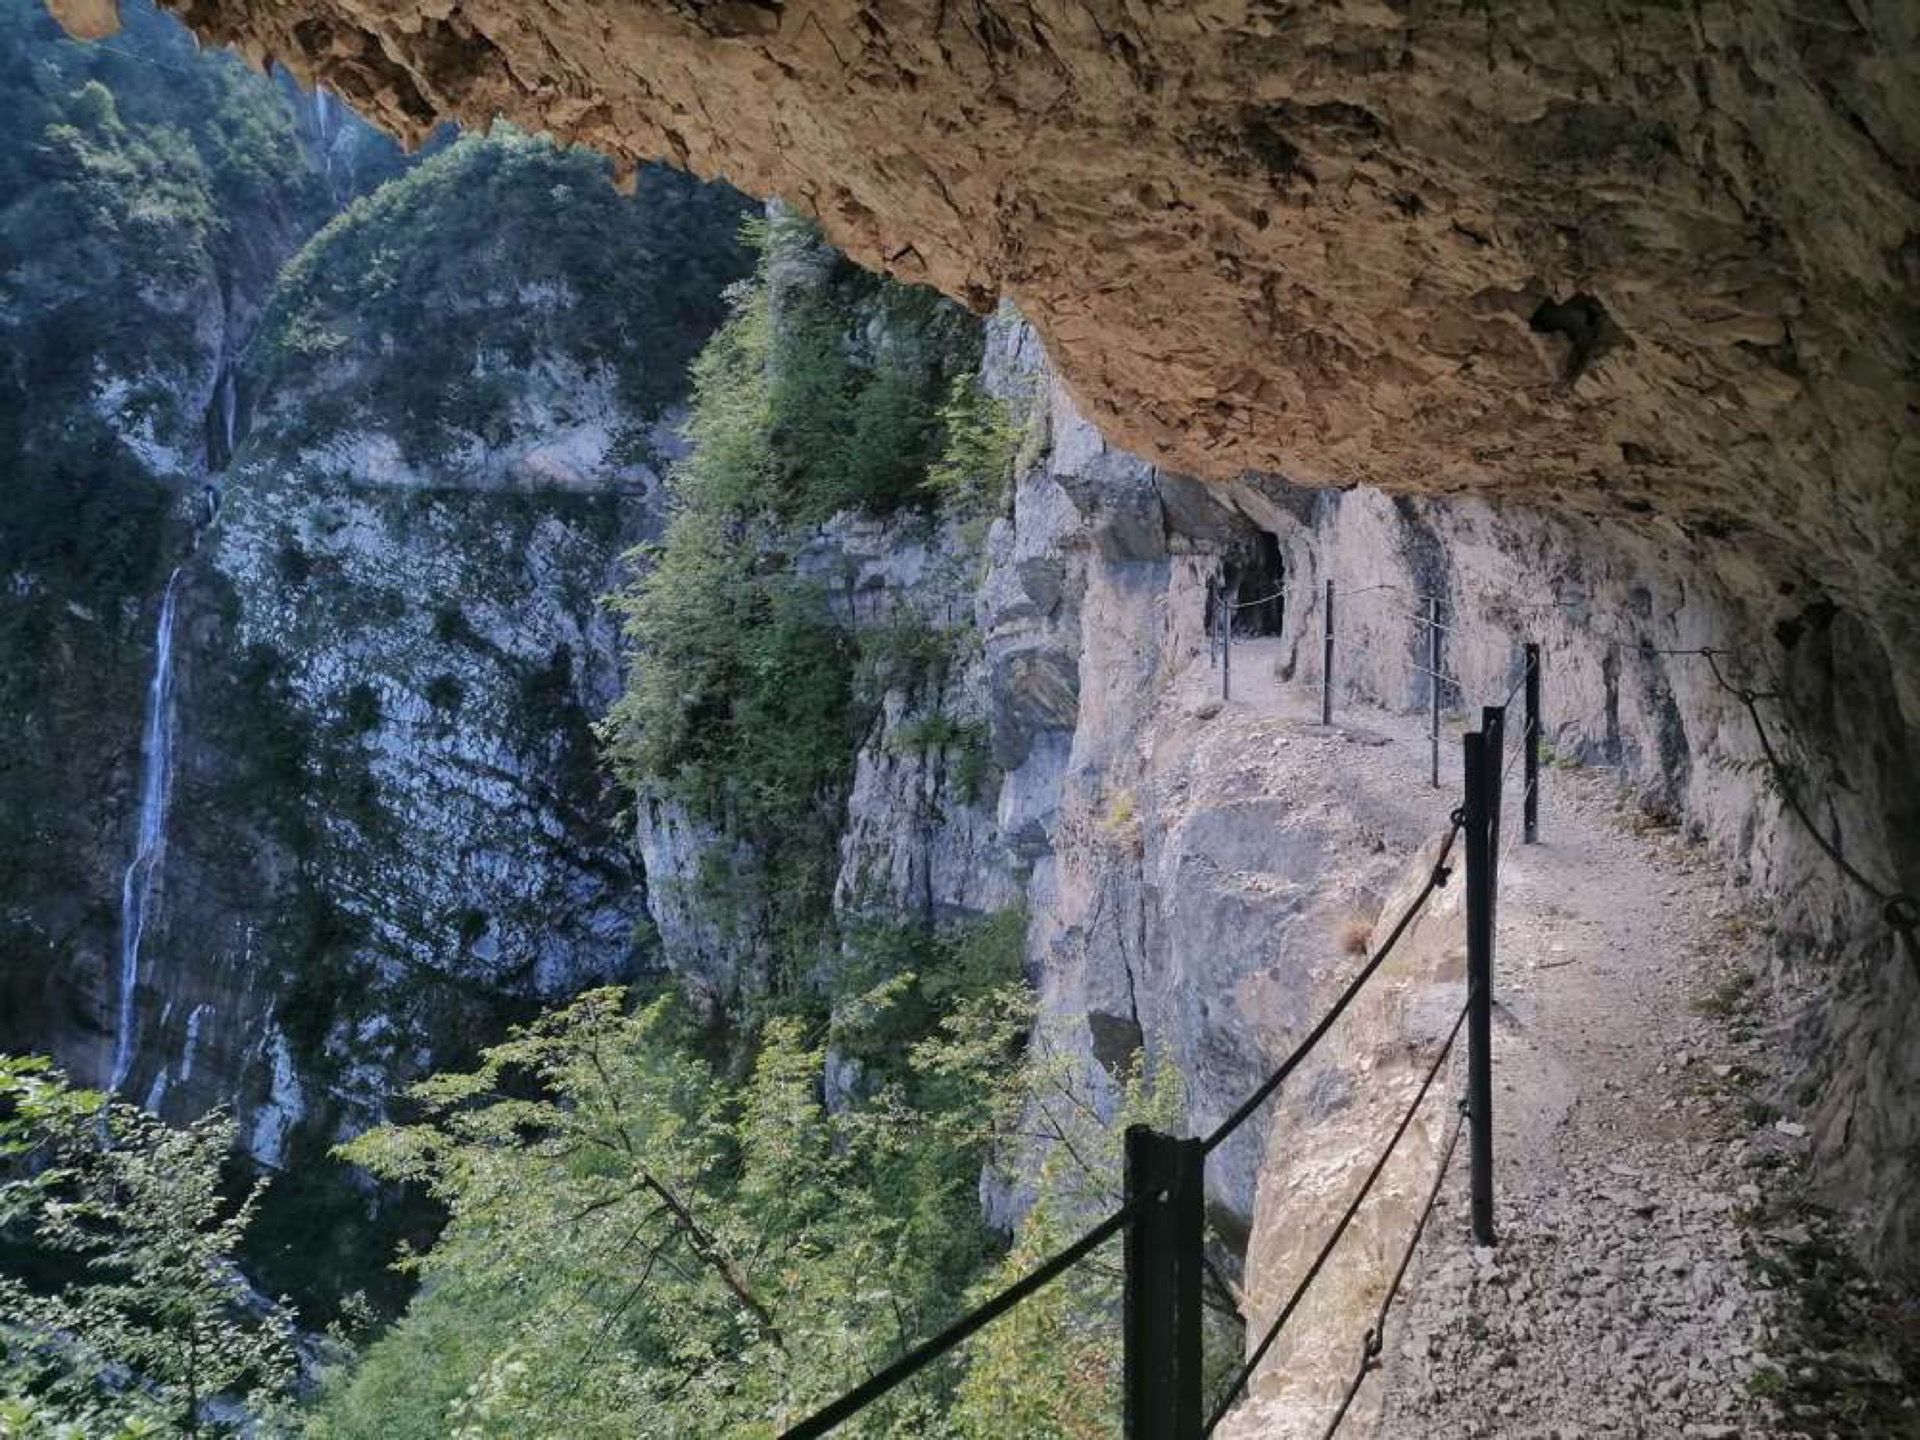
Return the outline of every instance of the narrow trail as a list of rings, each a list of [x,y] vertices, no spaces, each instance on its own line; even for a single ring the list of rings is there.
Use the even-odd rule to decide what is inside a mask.
[[[1761,1208],[1760,1166],[1791,1160],[1805,1140],[1790,1122],[1750,1138],[1742,1087],[1768,1065],[1715,1014],[1761,964],[1758,934],[1726,903],[1724,881],[1703,850],[1643,821],[1610,774],[1552,768],[1542,772],[1541,844],[1520,844],[1520,767],[1512,766],[1505,786],[1495,970],[1495,1125],[1498,1246],[1477,1251],[1467,1239],[1464,1146],[1386,1334],[1385,1356],[1342,1433],[1394,1437],[1759,1437],[1785,1434],[1767,1400],[1776,1308],[1744,1259],[1742,1214]],[[1335,723],[1389,742],[1354,750],[1354,761],[1426,790],[1428,755],[1423,719],[1343,704]],[[1317,720],[1313,687],[1276,680],[1277,642],[1236,642],[1232,705]],[[1441,793],[1450,797],[1461,782],[1457,725],[1441,739]]]
[[[1759,1436],[1776,1430],[1753,1377],[1769,1367],[1767,1297],[1753,1289],[1738,1212],[1760,1202],[1731,1085],[1749,1058],[1699,1004],[1724,989],[1750,940],[1725,905],[1718,875],[1700,853],[1664,831],[1634,834],[1606,776],[1551,771],[1543,783],[1543,844],[1514,847],[1502,872],[1496,955],[1495,1124],[1498,1246],[1476,1252],[1465,1234],[1464,1166],[1453,1175],[1398,1329],[1389,1331],[1382,1436]]]

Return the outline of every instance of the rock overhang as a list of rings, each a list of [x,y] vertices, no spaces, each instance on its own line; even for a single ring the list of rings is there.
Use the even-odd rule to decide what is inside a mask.
[[[1111,440],[1171,468],[1211,478],[1266,471],[1309,485],[1373,484],[1400,493],[1484,494],[1637,528],[1739,591],[1826,592],[1868,618],[1894,656],[1920,647],[1920,13],[1898,3],[1563,7],[1525,0],[1498,7],[1218,0],[1159,9],[1113,0],[952,5],[933,0],[163,0],[202,36],[333,90],[374,121],[415,140],[444,120],[483,125],[497,116],[608,152],[622,171],[655,158],[791,203],[859,262],[984,307],[1010,297],[1033,322],[1082,406]],[[78,33],[102,33],[109,0],[49,0]]]

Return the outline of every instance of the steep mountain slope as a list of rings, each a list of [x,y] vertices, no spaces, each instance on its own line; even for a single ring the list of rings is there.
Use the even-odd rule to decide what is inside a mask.
[[[0,10],[0,127],[0,332],[0,455],[6,456],[6,525],[0,529],[0,696],[13,722],[0,737],[0,938],[6,952],[0,1043],[15,1048],[54,1045],[94,1074],[90,1051],[113,1008],[123,871],[133,846],[143,714],[162,590],[188,546],[203,477],[220,463],[234,413],[237,361],[278,264],[326,213],[287,110],[273,88],[225,56],[201,54],[174,22],[146,11],[129,13],[130,29],[110,50],[78,46],[60,36],[37,6],[10,3]]]
[[[323,1148],[378,1116],[403,1082],[499,1036],[509,1021],[593,983],[634,977],[653,962],[644,888],[590,730],[619,689],[615,628],[601,598],[619,581],[621,554],[659,529],[658,465],[677,443],[666,427],[692,351],[718,318],[720,291],[741,272],[739,198],[656,171],[630,201],[613,193],[596,161],[513,135],[461,141],[347,210],[290,262],[271,295],[246,378],[259,403],[183,585],[172,833],[139,967],[129,1091],[170,1116],[236,1103],[251,1157],[298,1176],[276,1193],[288,1205],[340,1178]],[[524,227],[491,226],[484,244],[455,239],[458,218],[520,207]]]
[[[739,197],[656,171],[633,199],[615,194],[599,161],[509,134],[452,145],[410,173],[391,144],[333,104],[252,75],[148,11],[108,48],[75,46],[37,8],[12,5],[0,36],[9,145],[0,150],[0,320],[9,334],[0,430],[8,458],[0,674],[14,726],[0,742],[1,1047],[50,1053],[82,1083],[109,1084],[175,1120],[233,1106],[252,1160],[309,1174],[276,1189],[269,1227],[294,1237],[275,1282],[360,1283],[297,1233],[326,1223],[351,1248],[365,1202],[337,1192],[340,1167],[309,1166],[339,1129],[363,1125],[406,1078],[498,1035],[508,1020],[593,978],[631,977],[650,962],[644,887],[589,728],[619,690],[614,625],[600,598],[620,580],[619,556],[659,528],[658,471],[678,446],[670,425],[691,356],[721,315],[720,292],[744,271]]]

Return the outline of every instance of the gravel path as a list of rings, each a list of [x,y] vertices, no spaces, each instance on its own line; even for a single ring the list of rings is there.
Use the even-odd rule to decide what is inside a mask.
[[[1467,1146],[1461,1145],[1387,1331],[1383,1355],[1341,1434],[1401,1440],[1573,1440],[1577,1436],[1741,1440],[1920,1439],[1920,1318],[1864,1279],[1848,1257],[1844,1227],[1807,1201],[1807,1130],[1778,1110],[1778,1078],[1796,1070],[1781,1050],[1793,1015],[1812,998],[1774,978],[1764,914],[1743,909],[1707,850],[1648,818],[1608,772],[1547,768],[1542,775],[1542,844],[1520,846],[1521,781],[1514,767],[1505,784],[1494,1015],[1497,1246],[1475,1249],[1467,1231]],[[1372,785],[1424,789],[1428,762],[1423,719],[1343,706],[1335,724],[1379,743],[1345,752],[1341,763],[1379,769]],[[1275,679],[1276,644],[1235,643],[1235,705],[1317,721],[1314,689]],[[1460,747],[1453,731],[1442,742],[1442,784],[1457,785]],[[1326,1424],[1311,1418],[1260,1440],[1312,1440]]]
[[[1342,1433],[1419,1440],[1459,1437],[1745,1437],[1920,1435],[1920,1411],[1897,1381],[1878,1421],[1830,1424],[1791,1404],[1804,1379],[1831,1368],[1832,1354],[1809,1355],[1795,1318],[1792,1265],[1774,1262],[1807,1240],[1796,1197],[1806,1132],[1753,1096],[1787,1068],[1772,1052],[1779,1026],[1758,1016],[1755,977],[1768,971],[1762,927],[1728,902],[1729,886],[1703,849],[1648,821],[1608,773],[1547,768],[1542,779],[1542,844],[1518,845],[1520,788],[1517,766],[1506,783],[1495,989],[1496,1248],[1477,1251],[1467,1237],[1464,1143],[1387,1332],[1384,1357]],[[1304,687],[1277,684],[1263,643],[1236,646],[1235,702],[1303,718],[1318,704]],[[1426,742],[1418,719],[1347,707],[1339,721],[1389,738],[1370,763],[1424,783]],[[1443,742],[1443,784],[1458,774],[1458,743]],[[1862,1325],[1871,1309],[1863,1290],[1849,1302]]]
[[[1541,846],[1514,848],[1503,868],[1496,967],[1496,1190],[1498,1246],[1476,1251],[1466,1239],[1463,1159],[1456,1164],[1404,1311],[1390,1331],[1380,1435],[1546,1437],[1597,1435],[1739,1437],[1782,1434],[1766,1394],[1775,1321],[1771,1294],[1756,1289],[1740,1218],[1764,1199],[1735,1086],[1757,1057],[1701,1004],[1741,990],[1752,943],[1701,852],[1662,832],[1633,833],[1606,777],[1548,771]],[[1760,1147],[1789,1150],[1804,1142],[1790,1121]]]

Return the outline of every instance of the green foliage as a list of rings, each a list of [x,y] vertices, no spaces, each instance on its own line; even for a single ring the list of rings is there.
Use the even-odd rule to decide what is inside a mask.
[[[891,748],[899,752],[938,750],[977,743],[984,735],[984,727],[978,722],[958,721],[945,713],[936,711],[902,725],[893,732],[889,742]]]
[[[857,684],[862,698],[876,706],[890,690],[939,692],[955,662],[959,641],[954,632],[932,627],[913,611],[902,608],[881,623],[868,628],[861,634]]]
[[[645,170],[631,199],[613,190],[605,160],[499,127],[489,136],[467,136],[347,208],[286,265],[269,302],[253,367],[257,386],[280,396],[264,421],[293,443],[334,423],[377,424],[396,437],[410,461],[443,461],[474,440],[495,445],[511,438],[520,399],[540,381],[535,358],[559,353],[610,375],[629,414],[651,417],[681,395],[686,363],[722,318],[721,291],[748,268],[746,254],[734,237],[745,203],[733,193],[658,167]]]
[[[764,249],[761,271],[730,293],[730,315],[694,363],[689,455],[669,477],[676,508],[662,545],[634,558],[643,577],[616,597],[633,655],[632,680],[601,732],[618,775],[632,788],[681,800],[734,835],[750,837],[752,873],[714,891],[752,894],[763,903],[789,978],[806,973],[825,943],[839,813],[866,713],[890,685],[945,664],[951,642],[918,626],[892,626],[856,639],[833,617],[823,588],[795,574],[796,529],[847,509],[883,512],[920,499],[939,432],[935,403],[953,373],[978,361],[978,326],[946,302],[865,276],[817,245],[807,228],[789,219],[762,223],[749,236]],[[790,260],[810,277],[773,284],[773,270]]]
[[[376,1197],[370,1197],[367,1176],[332,1155],[325,1138],[299,1126],[289,1136],[281,1177],[268,1189],[241,1246],[237,1259],[256,1286],[267,1293],[295,1295],[304,1327],[356,1327],[375,1315],[393,1317],[403,1312],[413,1290],[411,1279],[392,1268],[392,1258],[406,1247],[430,1245],[444,1218],[429,1198],[402,1187],[387,1187]],[[229,1171],[246,1162],[229,1161]]]
[[[0,1182],[0,1227],[19,1253],[50,1255],[67,1267],[63,1283],[54,1288],[0,1272],[0,1420],[13,1434],[54,1436],[67,1424],[88,1435],[234,1434],[242,1424],[208,1407],[222,1396],[240,1400],[257,1423],[284,1411],[294,1379],[291,1317],[252,1295],[231,1259],[259,1203],[264,1181],[253,1185],[235,1204],[221,1190],[221,1166],[235,1138],[231,1121],[217,1113],[178,1131],[131,1105],[71,1089],[41,1061],[0,1058],[0,1150],[21,1174]]]
[[[793,576],[779,558],[777,528],[768,516],[776,481],[768,379],[769,330],[765,288],[756,286],[735,291],[733,314],[695,364],[690,456],[671,475],[677,509],[644,577],[616,598],[635,657],[632,682],[602,728],[618,773],[634,789],[662,789],[735,830],[762,839],[760,884],[787,952],[800,957],[824,922],[833,830],[856,738],[851,705],[852,642],[828,615],[821,593]]]
[[[454,1217],[440,1243],[418,1265],[426,1284],[408,1316],[330,1389],[316,1433],[327,1437],[768,1435],[954,1312],[959,1286],[992,1252],[978,1222],[972,1182],[982,1155],[977,1115],[908,1110],[892,1099],[857,1112],[827,1113],[816,1093],[823,1055],[794,1020],[767,1026],[750,1072],[737,1087],[720,1083],[694,1054],[671,999],[628,1012],[616,992],[595,992],[487,1052],[478,1071],[430,1080],[415,1090],[421,1121],[364,1135],[347,1153],[380,1176],[427,1183]],[[924,1387],[880,1408],[858,1434],[911,1433],[952,1378],[938,1374]]]
[[[811,284],[789,284],[780,291],[767,364],[775,507],[787,519],[814,523],[847,508],[883,513],[927,499],[927,474],[941,443],[940,397],[954,378],[971,372],[980,358],[978,324],[929,293],[889,284],[855,268],[792,228],[771,230],[766,252],[772,261],[812,250],[806,259],[826,273]]]
[[[200,415],[180,412],[175,391],[184,373],[204,362],[194,299],[216,300],[219,280],[265,279],[258,274],[263,226],[302,229],[317,221],[324,198],[303,161],[286,106],[274,86],[223,53],[200,52],[178,24],[143,7],[126,7],[127,31],[111,46],[74,45],[32,0],[0,0],[0,131],[23,140],[0,155],[0,272],[9,276],[8,304],[0,315],[8,359],[0,368],[0,406],[61,420],[107,377],[122,377],[131,388],[119,403],[129,421],[145,414],[159,438],[196,449]]]
[[[1118,1237],[1076,1269],[1071,1282],[1046,1287],[975,1339],[950,1419],[953,1432],[970,1440],[1016,1435],[1034,1440],[1101,1440],[1121,1433],[1120,1241]],[[1122,1201],[1122,1139],[1126,1126],[1138,1124],[1177,1134],[1184,1110],[1184,1086],[1165,1059],[1140,1050],[1117,1082],[1117,1103],[1109,1102],[1110,1122],[1081,1074],[1082,1061],[1041,1029],[1016,1082],[1003,1081],[1000,1103],[1017,1109],[1038,1167],[1020,1178],[1032,1186],[1034,1200],[1011,1250],[995,1270],[982,1277],[970,1299],[983,1300],[1068,1245]],[[1206,1343],[1215,1362],[1239,1355],[1239,1336],[1216,1319]]]
[[[379,694],[376,688],[368,682],[359,681],[347,690],[342,706],[342,724],[351,735],[364,735],[379,729],[382,717]]]
[[[1024,986],[994,981],[1023,922],[1008,914],[953,942],[976,953],[936,996],[947,1013],[925,1026],[890,1016],[915,980],[899,975],[844,1003],[873,1034],[918,1032],[860,1100],[829,1111],[818,1093],[826,1048],[796,1019],[769,1022],[742,1079],[728,1083],[707,1066],[671,997],[630,1008],[616,991],[592,992],[485,1053],[476,1071],[434,1077],[413,1090],[418,1120],[365,1134],[344,1152],[383,1179],[427,1185],[453,1216],[438,1245],[412,1263],[424,1283],[409,1312],[352,1366],[330,1375],[312,1433],[327,1440],[513,1437],[770,1437],[900,1353],[1117,1200],[1120,1125],[1133,1120],[1167,1124],[1181,1109],[1178,1083],[1144,1059],[1105,1094],[1090,1091],[1067,1052],[1043,1043],[1018,1060],[1034,1014]],[[1055,1287],[845,1426],[845,1434],[978,1440],[1116,1433],[1117,1283],[1092,1270]],[[977,1176],[996,1155],[1038,1178],[1033,1208],[1010,1257],[978,1221]]]
[[[832,1040],[839,1051],[895,1081],[910,1081],[913,1070],[898,1063],[915,1044],[937,1033],[946,1017],[1022,982],[1026,910],[1016,907],[933,931],[921,926],[871,920],[851,925],[834,979]]]
[[[424,689],[424,697],[435,710],[449,714],[459,711],[465,696],[465,686],[458,676],[448,672],[442,672],[431,677]]]
[[[1021,434],[1005,402],[983,389],[973,374],[960,374],[954,377],[939,415],[945,442],[929,472],[927,480],[945,505],[958,512],[996,514],[1002,508],[1012,480]]]

